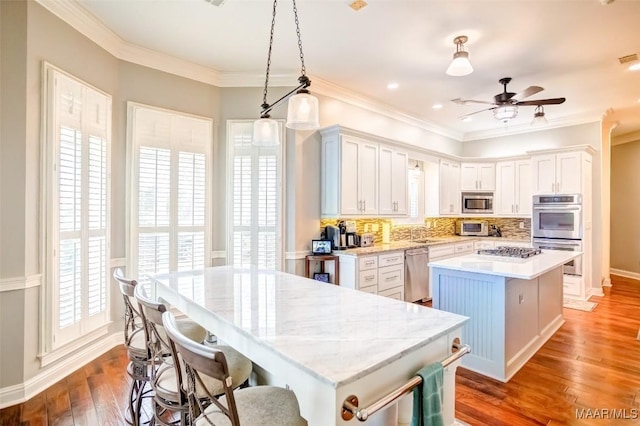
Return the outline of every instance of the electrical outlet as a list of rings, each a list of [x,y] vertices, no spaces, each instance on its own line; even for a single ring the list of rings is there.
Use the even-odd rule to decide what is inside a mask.
[[[369,232],[369,227],[371,226],[367,223],[365,223],[364,226],[364,232],[367,233]]]
[[[375,223],[373,225],[372,223],[372,228],[371,228],[373,232],[378,232],[379,230],[379,224]]]
[[[519,222],[519,229],[524,229],[525,225],[524,227],[524,222]]]
[[[431,228],[431,221],[427,221],[426,224],[426,228],[429,229]]]

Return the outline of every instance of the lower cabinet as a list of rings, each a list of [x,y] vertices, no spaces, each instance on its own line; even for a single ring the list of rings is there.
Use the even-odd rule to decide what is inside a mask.
[[[399,250],[375,255],[358,256],[337,254],[340,256],[340,285],[346,287],[362,291],[389,297],[400,300],[404,300],[404,250]]]

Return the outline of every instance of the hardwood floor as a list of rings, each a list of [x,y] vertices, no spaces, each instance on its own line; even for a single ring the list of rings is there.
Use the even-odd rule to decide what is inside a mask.
[[[508,383],[504,384],[462,368],[458,368],[456,388],[456,418],[472,425],[629,425],[640,424],[640,342],[637,338],[640,327],[640,282],[613,276],[613,286],[605,297],[592,297],[591,301],[599,303],[593,312],[564,309],[565,324]],[[123,347],[117,347],[26,402],[0,411],[0,426],[73,425],[81,426],[106,425],[123,425],[129,379],[125,372],[127,360]],[[603,413],[608,410],[626,418],[615,420]],[[583,410],[589,417],[578,420],[576,410]],[[151,411],[147,403],[145,417]]]

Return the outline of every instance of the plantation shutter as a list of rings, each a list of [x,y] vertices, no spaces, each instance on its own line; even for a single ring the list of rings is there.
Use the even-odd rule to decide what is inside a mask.
[[[278,236],[281,230],[282,200],[281,175],[282,153],[282,144],[276,147],[260,148],[252,146],[252,135],[253,123],[249,121],[229,121],[228,128],[229,164],[232,175],[230,182],[229,222],[231,225],[229,241],[230,252],[228,256],[231,263],[238,265],[248,265],[253,264],[265,269],[281,269],[282,238]]]

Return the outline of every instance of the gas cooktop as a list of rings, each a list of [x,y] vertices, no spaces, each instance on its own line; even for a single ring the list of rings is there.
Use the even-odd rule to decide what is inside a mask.
[[[477,251],[477,254],[482,255],[488,255],[508,257],[523,258],[528,258],[536,255],[541,253],[541,249],[523,247],[505,246],[500,246],[494,249],[481,249]]]

